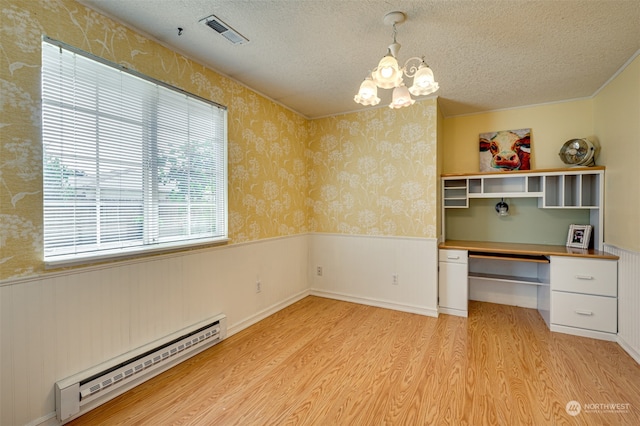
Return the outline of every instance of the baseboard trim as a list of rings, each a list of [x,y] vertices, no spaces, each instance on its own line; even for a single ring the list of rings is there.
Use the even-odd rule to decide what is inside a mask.
[[[302,299],[310,294],[309,290],[304,290],[280,302],[274,304],[243,320],[228,327],[227,332],[227,337],[229,337],[272,315],[294,303]]]
[[[557,332],[579,336],[602,340],[617,342],[617,336],[616,334],[597,331],[565,326],[553,324],[551,324],[550,329],[553,332]]]
[[[619,335],[618,335],[616,340],[619,345],[639,364],[640,364],[640,353],[638,352],[630,345]]]
[[[462,317],[468,317],[468,310],[464,310],[451,308],[441,307],[443,306],[439,307],[439,313],[444,314]]]
[[[382,300],[357,296],[335,292],[331,292],[315,289],[310,289],[310,295],[332,299],[340,300],[355,303],[394,310],[404,312],[418,314],[433,317],[438,317],[438,310],[436,309],[425,308],[413,305],[400,304],[395,302],[391,302]]]
[[[41,417],[32,421],[32,422],[26,424],[25,426],[59,426],[63,424],[57,420],[56,416],[56,412],[54,412],[47,415]]]

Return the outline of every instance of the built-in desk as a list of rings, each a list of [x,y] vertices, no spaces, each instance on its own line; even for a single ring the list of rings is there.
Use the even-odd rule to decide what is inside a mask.
[[[553,245],[448,240],[439,245],[439,312],[467,317],[469,299],[538,309],[550,330],[614,341],[617,330],[617,256],[600,251],[579,249]]]
[[[581,257],[617,260],[617,256],[601,251],[580,249],[556,245],[493,242],[481,241],[470,241],[448,240],[438,246],[442,249],[451,249],[466,250],[474,252],[484,252],[509,255],[529,255]]]

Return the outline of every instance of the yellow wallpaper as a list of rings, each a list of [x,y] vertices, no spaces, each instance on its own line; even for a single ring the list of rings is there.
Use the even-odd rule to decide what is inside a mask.
[[[229,230],[231,244],[313,231],[338,233],[436,237],[436,167],[436,99],[428,100],[399,111],[383,108],[333,118],[311,121],[188,59],[71,0],[1,0],[0,51],[0,237],[0,280],[42,273],[42,184],[40,126],[40,83],[41,37],[46,35],[228,107],[229,127]]]
[[[310,230],[316,232],[375,235],[395,235],[436,238],[437,201],[436,197],[439,178],[437,174],[437,99],[429,99],[399,110],[384,108],[316,120],[310,123],[309,151],[310,171]]]
[[[307,120],[240,85],[147,39],[71,0],[3,0],[0,4],[2,19],[0,30],[0,187],[0,280],[42,272],[42,229],[40,113],[40,86],[41,36],[46,35],[219,103],[227,106],[229,111],[229,230],[232,243],[307,232],[306,214],[307,178],[305,158],[305,143],[307,139]]]

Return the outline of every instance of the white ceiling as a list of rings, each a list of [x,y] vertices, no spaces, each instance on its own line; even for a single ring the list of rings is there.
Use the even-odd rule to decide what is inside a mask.
[[[640,0],[506,0],[214,0],[81,0],[80,2],[149,36],[174,50],[242,83],[308,118],[327,116],[366,109],[352,100],[368,71],[375,67],[392,41],[392,27],[384,25],[382,18],[387,12],[399,10],[407,13],[407,21],[398,27],[397,41],[402,45],[398,58],[401,64],[411,56],[424,56],[440,85],[440,105],[445,116],[450,116],[593,96],[640,48]],[[234,45],[199,21],[213,13],[251,41],[247,45]],[[391,90],[378,90],[383,104],[389,104]],[[178,36],[178,27],[185,30]]]

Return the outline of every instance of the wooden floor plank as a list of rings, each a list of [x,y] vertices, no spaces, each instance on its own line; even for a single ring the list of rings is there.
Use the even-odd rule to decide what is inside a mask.
[[[71,425],[378,425],[453,425],[640,424],[640,366],[615,343],[550,332],[536,310],[470,301],[469,319],[445,315],[435,318],[316,297],[307,297],[73,421]],[[569,401],[579,401],[583,411],[574,418],[565,409]],[[615,410],[603,404],[619,404]]]

